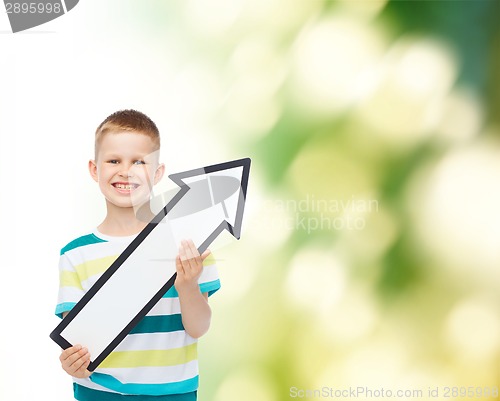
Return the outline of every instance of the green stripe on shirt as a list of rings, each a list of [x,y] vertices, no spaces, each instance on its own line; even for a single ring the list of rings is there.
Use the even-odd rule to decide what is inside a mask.
[[[171,332],[185,329],[182,323],[182,318],[181,314],[173,314],[171,315],[145,316],[131,331],[130,334],[143,334],[148,333]]]
[[[181,394],[161,395],[135,395],[131,396],[96,390],[74,383],[74,394],[76,399],[80,401],[122,401],[129,398],[134,401],[196,401],[197,397],[197,392],[195,391]]]
[[[79,247],[97,243],[106,242],[108,242],[107,241],[100,238],[93,234],[89,234],[80,237],[72,241],[62,248],[60,252],[61,255],[71,250]]]

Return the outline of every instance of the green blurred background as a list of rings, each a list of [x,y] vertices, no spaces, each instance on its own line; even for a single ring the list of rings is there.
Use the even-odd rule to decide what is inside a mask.
[[[223,291],[213,298],[214,321],[210,334],[201,342],[201,399],[218,401],[289,400],[301,389],[367,387],[371,389],[422,390],[422,395],[408,393],[404,399],[432,399],[427,390],[439,387],[439,398],[445,398],[446,387],[474,387],[474,398],[488,399],[488,388],[500,385],[500,113],[500,1],[322,1],[316,0],[192,2],[168,6],[151,21],[162,25],[167,14],[193,63],[207,65],[212,85],[228,89],[220,103],[210,111],[209,125],[228,142],[228,148],[254,159],[242,242],[219,250]],[[457,398],[466,399],[461,388]]]

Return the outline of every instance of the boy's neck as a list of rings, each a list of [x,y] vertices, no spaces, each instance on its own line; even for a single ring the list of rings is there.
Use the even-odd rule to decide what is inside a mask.
[[[152,213],[149,219],[145,219],[142,215],[140,219],[136,216],[135,211],[133,207],[127,208],[117,207],[107,204],[107,213],[104,221],[96,228],[103,234],[113,236],[128,236],[138,234],[149,222],[154,216]]]

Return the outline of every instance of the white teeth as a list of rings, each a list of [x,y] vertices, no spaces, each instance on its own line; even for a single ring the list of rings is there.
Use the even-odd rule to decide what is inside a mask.
[[[120,188],[118,189],[131,190],[135,188],[135,185],[129,184],[115,184],[115,187]]]

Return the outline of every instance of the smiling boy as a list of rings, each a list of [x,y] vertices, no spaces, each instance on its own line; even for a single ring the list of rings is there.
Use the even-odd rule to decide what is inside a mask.
[[[213,258],[208,258],[209,251],[199,254],[192,241],[182,241],[176,261],[177,278],[173,286],[93,373],[86,370],[92,357],[84,346],[76,345],[62,351],[60,358],[62,368],[73,377],[75,399],[82,401],[118,401],[123,400],[146,401],[196,401],[198,382],[197,339],[208,331],[212,314],[207,298],[221,287]],[[97,182],[106,202],[106,215],[102,223],[90,233],[73,240],[61,250],[60,263],[60,285],[56,314],[61,317],[65,316],[144,227],[149,222],[137,217],[135,211],[141,205],[148,204],[153,186],[163,178],[165,167],[159,161],[160,137],[157,127],[149,117],[135,110],[121,110],[107,117],[97,128],[95,138],[95,157],[88,164],[91,177]]]

